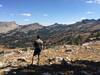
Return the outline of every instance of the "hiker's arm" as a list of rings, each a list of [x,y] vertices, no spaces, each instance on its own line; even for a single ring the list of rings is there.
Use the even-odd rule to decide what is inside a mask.
[[[41,49],[43,50],[44,49],[43,42],[41,44]]]
[[[42,50],[44,50],[44,46],[42,44]]]

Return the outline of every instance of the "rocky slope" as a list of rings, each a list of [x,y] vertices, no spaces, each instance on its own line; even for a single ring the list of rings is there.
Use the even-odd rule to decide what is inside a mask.
[[[34,74],[32,75],[99,75],[100,73],[100,41],[95,41],[97,42],[91,42],[87,44],[86,43],[81,46],[73,45],[64,45],[56,46],[53,48],[46,49],[42,51],[40,58],[40,65],[37,65],[37,57],[34,58],[34,65],[30,65],[31,63],[32,56],[33,52],[33,50],[28,49],[30,48],[24,49],[14,49],[0,48],[0,75],[30,75]],[[5,59],[2,59],[3,58]]]
[[[13,31],[14,32],[18,31],[23,32],[27,32],[31,30],[35,30],[43,28],[44,26],[41,25],[37,23],[35,23],[24,25],[19,25],[15,23],[17,22],[14,21],[10,21],[12,22],[0,22],[0,33],[3,33],[1,34],[6,33],[11,33]]]
[[[43,26],[38,23],[32,23],[34,24],[30,24],[22,26],[21,29],[18,29],[22,32],[27,32],[32,30],[36,30],[41,29],[45,26]]]
[[[17,22],[11,21],[13,22],[0,22],[0,33],[7,33],[7,32],[15,29],[19,26],[15,23]]]

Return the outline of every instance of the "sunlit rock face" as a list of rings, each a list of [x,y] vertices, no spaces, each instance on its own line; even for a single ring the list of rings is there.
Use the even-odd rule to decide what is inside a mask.
[[[15,21],[10,21],[12,22],[0,22],[0,33],[7,33],[7,32],[15,29],[19,27],[18,26]]]

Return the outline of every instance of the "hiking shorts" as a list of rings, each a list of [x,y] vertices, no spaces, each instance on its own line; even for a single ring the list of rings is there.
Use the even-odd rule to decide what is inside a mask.
[[[35,48],[34,55],[35,56],[36,55],[40,55],[41,49],[39,48]]]

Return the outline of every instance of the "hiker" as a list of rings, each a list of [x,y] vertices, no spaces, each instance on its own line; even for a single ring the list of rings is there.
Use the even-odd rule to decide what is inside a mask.
[[[37,35],[37,39],[33,42],[34,49],[34,53],[32,59],[32,66],[33,64],[34,56],[38,55],[38,60],[37,64],[39,65],[39,61],[40,59],[39,58],[41,51],[43,48],[43,41],[41,40],[39,35]]]

